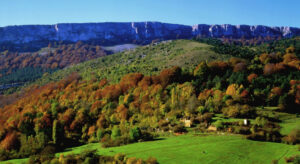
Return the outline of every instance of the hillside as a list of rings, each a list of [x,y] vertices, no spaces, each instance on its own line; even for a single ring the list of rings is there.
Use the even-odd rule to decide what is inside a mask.
[[[93,78],[100,79],[105,78],[112,82],[118,82],[122,76],[128,73],[139,72],[148,75],[155,74],[166,68],[169,68],[173,66],[178,66],[188,70],[192,69],[201,61],[226,60],[230,58],[230,55],[217,54],[211,50],[212,46],[194,41],[188,40],[176,40],[174,41],[167,41],[156,44],[152,44],[136,48],[136,49],[114,54],[100,58],[75,65],[56,72],[52,74],[48,74],[37,80],[35,83],[41,85],[45,84],[52,81],[57,81],[74,72],[78,72],[83,78],[89,80]]]
[[[89,60],[93,59],[107,55],[106,51],[99,46],[92,45],[81,42],[78,42],[74,44],[63,44],[55,45],[49,44],[49,46],[43,48],[36,52],[28,52],[24,53],[5,51],[0,53],[0,91],[5,88],[5,86],[14,84],[15,85],[21,85],[25,83],[31,82],[39,78],[46,72],[50,73],[68,66],[80,63]]]
[[[300,144],[300,130],[298,126],[300,103],[300,61],[295,46],[289,46],[284,52],[268,53],[244,56],[239,54],[249,50],[245,47],[238,49],[236,54],[244,58],[238,58],[214,53],[207,44],[186,40],[177,40],[137,48],[133,50],[96,59],[63,69],[50,75],[45,75],[36,85],[26,89],[21,97],[0,109],[0,134],[1,143],[0,152],[0,160],[30,157],[30,161],[41,162],[51,160],[59,160],[53,154],[84,144],[100,142],[105,152],[111,147],[127,148],[121,146],[138,142],[156,147],[161,138],[164,145],[169,142],[183,142],[183,145],[195,144],[189,136],[192,132],[202,135],[209,134],[207,138],[199,137],[197,143],[207,139],[212,145],[216,145],[218,138],[210,134],[216,133],[227,134],[224,139],[230,141],[217,147],[234,152],[237,156],[246,155],[256,163],[277,160],[293,161],[300,160],[294,147],[285,144]],[[243,145],[255,144],[252,148],[261,152],[257,154],[245,151],[240,154],[235,151]],[[204,152],[218,152],[213,158],[223,157],[216,147],[209,148],[203,145]],[[84,158],[79,156],[59,156],[61,160]],[[153,155],[160,161],[164,160],[157,153],[160,149],[153,149]],[[167,136],[180,136],[185,135],[181,138],[166,139],[165,143],[163,138]],[[242,160],[232,154],[231,159],[237,162]],[[249,140],[269,142],[260,147],[261,142],[250,142]],[[260,155],[274,153],[276,157],[266,156]],[[145,158],[138,152],[135,156]]]
[[[98,80],[104,78],[106,78],[113,83],[118,82],[123,75],[134,72],[140,72],[146,75],[156,74],[165,68],[168,68],[172,66],[180,66],[186,70],[191,69],[201,61],[226,60],[230,58],[230,55],[217,54],[211,50],[212,46],[189,40],[177,40],[173,41],[169,41],[140,47],[127,51],[103,57],[67,67],[61,70],[57,69],[52,70],[48,73],[42,74],[46,71],[38,67],[33,70],[39,70],[34,74],[30,73],[22,74],[22,71],[12,73],[1,78],[0,81],[12,80],[17,79],[17,80],[28,79],[34,79],[31,81],[27,81],[24,86],[18,87],[18,85],[7,90],[6,93],[14,92],[15,94],[6,95],[0,96],[0,107],[10,103],[14,101],[24,94],[24,92],[19,93],[15,91],[24,89],[33,84],[43,85],[51,82],[58,81],[75,72],[78,72],[82,78],[87,80],[94,79]],[[94,53],[88,51],[83,55],[78,54],[72,55],[69,53],[64,53],[64,55],[72,57],[73,56],[78,56],[83,58],[87,57],[87,53]],[[80,48],[76,49],[72,44],[66,47],[70,47],[72,51],[65,51],[70,53],[81,52]],[[48,52],[48,47],[39,51],[39,53]],[[103,49],[110,51],[109,49],[118,47],[104,47]],[[41,62],[41,66],[46,66],[50,64],[43,64]],[[58,51],[53,48],[52,47],[53,51]],[[61,48],[65,46],[57,46]],[[21,70],[28,70],[26,69],[18,69]],[[83,47],[87,46],[85,43]]]

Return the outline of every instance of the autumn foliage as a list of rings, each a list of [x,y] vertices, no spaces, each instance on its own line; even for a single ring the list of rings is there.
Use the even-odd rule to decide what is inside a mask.
[[[66,148],[69,144],[77,141],[84,142],[104,142],[108,145],[120,145],[138,141],[140,139],[146,140],[153,137],[152,133],[156,133],[157,129],[164,131],[176,131],[185,129],[177,121],[188,117],[195,122],[209,124],[214,113],[222,113],[228,117],[253,118],[256,114],[254,110],[256,106],[262,106],[271,104],[277,106],[284,106],[284,111],[295,112],[300,103],[300,90],[299,73],[295,66],[299,59],[291,55],[280,57],[276,56],[276,60],[268,60],[269,56],[263,55],[257,62],[259,71],[248,68],[253,64],[242,59],[233,58],[226,62],[217,61],[209,63],[203,61],[193,70],[187,71],[178,67],[174,67],[163,70],[158,74],[147,76],[140,73],[131,73],[123,76],[119,82],[113,84],[107,79],[84,79],[77,73],[73,73],[58,82],[49,83],[43,86],[32,86],[16,99],[7,103],[0,108],[1,139],[1,148],[7,151],[19,151],[24,150],[24,143],[32,142],[40,146],[38,150],[42,149],[51,142]],[[289,74],[279,74],[284,72],[290,68]],[[28,154],[19,157],[29,156]],[[132,136],[137,137],[132,140]],[[75,46],[83,46],[79,44]]]
[[[0,54],[0,70],[7,70],[6,73],[9,74],[16,69],[20,69],[28,67],[40,67],[46,69],[50,69],[63,68],[67,66],[72,64],[76,64],[84,61],[94,59],[106,55],[105,51],[99,46],[94,46],[86,44],[82,42],[78,42],[75,44],[64,44],[54,47],[50,47],[43,52],[25,53],[11,52]]]

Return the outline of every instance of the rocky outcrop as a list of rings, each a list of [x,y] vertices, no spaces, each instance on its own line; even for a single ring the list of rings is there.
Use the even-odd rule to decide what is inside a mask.
[[[186,39],[198,36],[219,38],[223,37],[232,38],[247,38],[264,37],[268,36],[273,37],[291,37],[300,35],[300,29],[291,27],[272,27],[257,25],[259,26],[239,25],[231,25],[227,24],[223,25],[212,25],[200,24],[192,26],[154,22],[133,22],[129,23],[74,23],[50,25],[32,25],[14,26],[0,27],[0,43],[11,43],[18,44],[42,41],[62,41],[75,42],[80,40],[85,41],[93,40],[105,45],[111,45],[127,43],[145,44],[157,39],[161,40],[178,39]]]

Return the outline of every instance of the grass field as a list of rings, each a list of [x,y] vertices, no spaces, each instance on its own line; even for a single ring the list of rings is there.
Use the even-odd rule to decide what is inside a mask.
[[[300,129],[300,117],[299,115],[287,113],[275,111],[276,109],[277,111],[277,107],[266,107],[263,109],[257,108],[257,112],[261,115],[263,115],[269,117],[279,119],[281,122],[279,124],[281,127],[280,133],[283,135],[285,135],[289,134],[292,130],[296,129]]]
[[[282,117],[281,118],[282,122],[280,123],[281,129],[281,134],[285,134],[283,135],[289,134],[292,130],[296,129],[300,129],[300,117],[293,114],[290,114],[282,113]]]
[[[188,135],[175,136],[164,138],[160,140],[147,142],[137,143],[118,147],[106,148],[101,148],[100,143],[94,143],[68,149],[63,153],[64,155],[73,153],[77,154],[83,151],[97,149],[98,154],[107,155],[113,155],[117,153],[123,153],[129,156],[146,159],[151,156],[157,158],[158,162],[163,164],[182,163],[180,164],[188,163],[186,164],[197,163],[227,163],[260,164],[271,163],[272,160],[279,160],[279,163],[285,163],[284,158],[300,153],[297,149],[297,145],[288,145],[279,143],[263,142],[253,141],[244,139],[243,136],[226,134],[212,134],[208,135],[186,134]],[[14,163],[21,163],[27,160],[14,160],[8,161]],[[55,155],[59,156],[60,152]]]

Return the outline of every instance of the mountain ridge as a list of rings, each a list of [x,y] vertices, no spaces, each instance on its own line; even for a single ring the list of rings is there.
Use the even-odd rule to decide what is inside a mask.
[[[296,36],[300,36],[300,28],[284,26],[280,27],[272,27],[260,25],[234,25],[228,24],[216,25],[218,24],[210,25],[206,24],[186,25],[157,22],[104,22],[100,23],[61,23],[50,25],[23,25],[0,27],[0,43],[9,43],[18,44],[42,41],[65,41],[69,42],[86,41],[96,41],[103,45],[113,45],[125,43],[129,43],[146,44],[150,43],[154,40],[186,39],[188,39],[199,36],[203,37],[222,38],[230,38],[237,39],[244,38],[249,39],[259,37],[279,37],[288,38]]]

